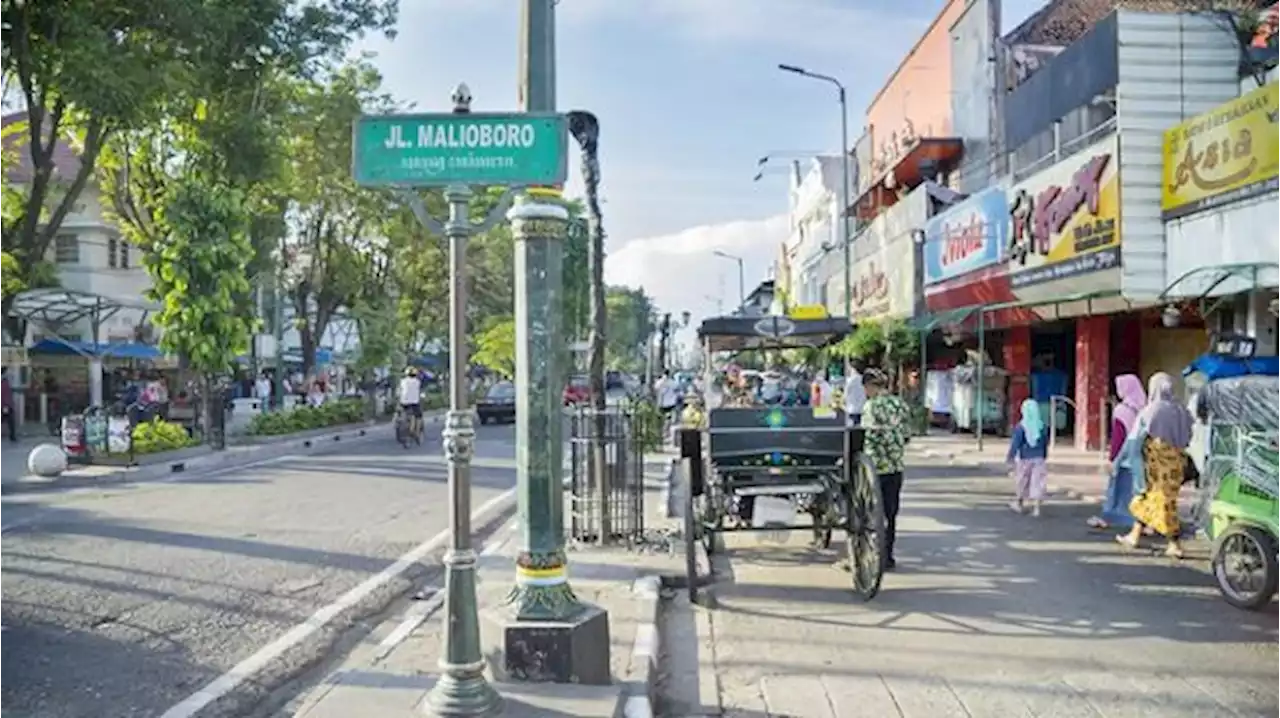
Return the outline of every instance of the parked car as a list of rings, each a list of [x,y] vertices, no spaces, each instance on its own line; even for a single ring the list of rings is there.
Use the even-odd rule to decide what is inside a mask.
[[[576,375],[571,378],[564,389],[563,398],[563,404],[567,406],[582,403],[586,403],[590,398],[589,379],[584,375]]]
[[[477,401],[476,408],[478,419],[481,424],[496,423],[514,423],[516,418],[516,391],[513,383],[505,381],[493,385],[488,389],[484,396]]]

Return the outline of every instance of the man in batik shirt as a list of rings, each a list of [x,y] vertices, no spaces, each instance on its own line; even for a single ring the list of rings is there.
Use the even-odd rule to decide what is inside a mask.
[[[885,570],[895,569],[894,547],[896,536],[896,521],[899,510],[903,478],[905,446],[911,435],[910,409],[902,399],[890,392],[887,379],[881,372],[870,369],[863,373],[863,382],[868,398],[862,413],[861,426],[865,429],[864,452],[877,471],[883,496],[886,521],[885,552]]]

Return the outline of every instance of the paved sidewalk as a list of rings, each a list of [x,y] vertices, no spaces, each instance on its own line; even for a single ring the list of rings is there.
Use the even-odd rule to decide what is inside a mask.
[[[1108,482],[1104,458],[1100,452],[1085,452],[1064,443],[1051,449],[1048,464],[1048,485],[1051,493],[1096,504],[1103,502]],[[982,451],[978,451],[975,437],[970,435],[935,432],[923,437],[916,437],[908,446],[908,455],[926,462],[942,462],[955,467],[985,468],[994,473],[1007,474],[1005,461],[1008,440],[997,437],[986,437]],[[1198,491],[1193,484],[1183,486],[1179,501],[1180,509],[1185,516],[1190,517],[1190,508],[1198,501]]]
[[[667,607],[661,623],[663,675],[659,715],[815,718],[1039,718],[1156,716],[1175,718],[1276,716],[1280,701],[1277,697],[1276,604],[1257,614],[1233,609],[1223,601],[1205,567],[1206,546],[1192,542],[1190,560],[1177,563],[1147,552],[1124,553],[1107,534],[1091,534],[1081,525],[1091,508],[1073,499],[1052,499],[1039,520],[1007,509],[1007,478],[983,468],[918,457],[908,468],[899,532],[898,571],[886,575],[881,595],[864,604],[852,595],[849,574],[832,567],[838,551],[807,549],[805,532],[792,533],[785,545],[746,535],[728,535],[729,554],[715,556],[716,581],[706,592],[710,608],[690,606],[682,593]]]
[[[494,682],[505,701],[506,718],[563,717],[649,716],[649,684],[657,649],[655,627],[659,578],[683,571],[678,544],[670,541],[670,521],[661,517],[661,490],[665,483],[666,456],[656,455],[646,462],[646,541],[634,550],[569,546],[570,581],[578,597],[609,611],[612,686],[595,686]],[[352,650],[319,684],[279,712],[278,717],[328,718],[420,716],[420,702],[438,676],[443,636],[441,620],[443,596],[435,586],[419,594],[418,600],[406,600]],[[499,628],[514,575],[512,566],[520,542],[515,518],[489,538],[481,550],[477,591],[481,618],[482,644],[489,663],[488,675],[493,682],[495,662],[501,653]]]

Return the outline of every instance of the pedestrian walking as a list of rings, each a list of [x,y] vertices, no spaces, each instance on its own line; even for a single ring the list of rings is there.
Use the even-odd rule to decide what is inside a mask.
[[[1047,483],[1048,428],[1042,418],[1039,403],[1029,398],[1022,402],[1020,409],[1021,418],[1013,433],[1006,458],[1015,480],[1015,496],[1009,507],[1019,514],[1024,513],[1026,502],[1031,502],[1033,516],[1039,517],[1041,513],[1041,504],[1045,496]]]
[[[868,399],[864,383],[864,379],[859,367],[854,363],[849,366],[849,375],[846,380],[843,393],[844,406],[848,425],[855,427],[860,426],[865,405]]]
[[[1157,372],[1148,380],[1148,404],[1139,415],[1137,423],[1147,431],[1142,447],[1142,456],[1145,479],[1143,489],[1129,504],[1135,522],[1129,532],[1117,536],[1116,540],[1127,548],[1133,549],[1139,546],[1144,525],[1167,539],[1166,556],[1180,559],[1184,555],[1179,539],[1181,529],[1177,511],[1177,500],[1186,475],[1187,457],[1185,451],[1191,440],[1194,420],[1185,406],[1174,399],[1172,378],[1164,372]]]
[[[904,459],[905,447],[910,437],[910,409],[902,399],[890,392],[887,377],[874,369],[859,375],[859,387],[865,389],[867,398],[861,413],[861,426],[865,429],[864,452],[877,471],[883,498],[886,522],[884,570],[895,570],[896,521],[899,511],[904,475]]]
[[[7,436],[12,443],[17,441],[17,425],[12,388],[7,376],[2,379],[3,389],[3,419],[7,432]]]
[[[1126,444],[1135,440],[1140,445],[1139,433],[1145,437],[1145,428],[1138,427],[1138,416],[1147,403],[1147,397],[1140,378],[1133,374],[1124,374],[1115,378],[1115,386],[1119,401],[1114,408],[1109,446],[1108,483],[1101,513],[1088,519],[1088,526],[1102,531],[1113,527],[1128,531],[1133,525],[1133,517],[1129,510],[1129,505],[1134,495],[1137,476],[1131,463],[1124,458],[1133,453],[1135,447],[1126,448]]]

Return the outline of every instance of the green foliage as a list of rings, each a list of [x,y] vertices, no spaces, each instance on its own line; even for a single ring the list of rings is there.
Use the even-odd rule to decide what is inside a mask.
[[[659,450],[663,442],[662,429],[665,422],[665,416],[652,398],[633,398],[625,400],[624,409],[632,416],[632,427],[633,435],[639,443],[642,451],[650,452]]]
[[[163,305],[153,320],[163,331],[160,346],[172,354],[185,357],[193,370],[210,376],[224,371],[248,348],[254,320],[243,314],[237,298],[251,291],[245,268],[252,251],[248,241],[243,192],[195,175],[190,175],[172,186],[157,220],[164,228],[151,251],[144,253],[143,262],[154,283],[148,295]]]
[[[327,402],[318,407],[300,406],[290,410],[263,413],[255,415],[248,428],[248,434],[256,436],[274,436],[358,423],[364,420],[365,404],[359,399],[341,399]]]
[[[471,360],[507,378],[514,378],[515,368],[516,328],[514,318],[509,316],[492,320],[476,339],[476,349]]]
[[[26,287],[26,283],[22,275],[18,260],[8,251],[0,253],[0,291],[6,299],[23,291]]]
[[[634,372],[641,371],[646,361],[646,350],[648,341],[655,329],[653,318],[656,308],[652,301],[643,290],[626,287],[608,287],[606,291],[606,363],[609,368]]]
[[[589,317],[589,297],[590,276],[588,262],[589,239],[586,221],[582,216],[581,201],[566,202],[571,219],[563,250],[563,282],[564,326],[567,338],[571,340],[583,339],[587,336]]]
[[[918,356],[919,348],[919,334],[909,327],[904,320],[895,319],[883,322],[871,320],[859,323],[855,331],[840,342],[830,348],[830,354],[835,357],[861,360],[888,367],[896,367],[908,364]]]
[[[157,416],[149,421],[141,423],[134,427],[132,431],[132,448],[135,455],[151,454],[182,449],[197,445],[197,441],[189,435],[185,428],[181,424],[164,421]]]

